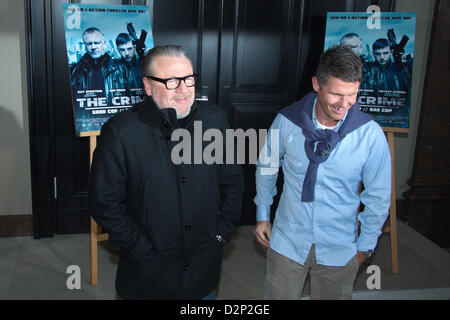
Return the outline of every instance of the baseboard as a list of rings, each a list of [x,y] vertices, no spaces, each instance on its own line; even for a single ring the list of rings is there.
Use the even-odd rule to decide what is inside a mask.
[[[30,214],[28,215],[0,215],[0,237],[28,236],[32,236],[33,232],[32,215]]]

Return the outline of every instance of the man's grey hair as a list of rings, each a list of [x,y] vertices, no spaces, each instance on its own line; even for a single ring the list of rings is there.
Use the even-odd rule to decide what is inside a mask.
[[[352,50],[350,46],[344,45],[338,45],[330,48],[323,52],[320,58],[316,73],[316,77],[318,78],[319,86],[325,86],[329,77],[332,76],[346,82],[361,82],[362,78],[362,64],[361,60]]]
[[[353,33],[348,33],[341,37],[340,41],[341,45],[343,41],[345,39],[350,39],[355,37],[362,41],[361,37],[357,34],[352,32]]]
[[[93,33],[97,32],[101,34],[104,38],[104,36],[103,32],[99,29],[95,27],[90,27],[86,29],[82,34],[83,42],[84,40],[84,35],[88,33]]]
[[[153,67],[153,63],[156,58],[161,56],[172,57],[183,57],[187,58],[192,66],[192,62],[191,61],[182,47],[178,45],[162,45],[160,46],[156,46],[150,50],[147,54],[143,59],[141,65],[141,73],[143,77],[147,76],[152,75],[155,71]]]

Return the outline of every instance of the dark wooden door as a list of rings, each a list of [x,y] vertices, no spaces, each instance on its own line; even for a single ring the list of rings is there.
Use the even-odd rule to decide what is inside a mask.
[[[323,47],[326,15],[327,11],[364,11],[371,1],[325,0],[172,0],[132,1],[104,0],[100,1],[75,1],[79,3],[90,3],[150,5],[153,35],[155,44],[179,44],[185,48],[200,78],[197,95],[224,108],[233,128],[252,129],[267,129],[279,109],[293,102],[311,90],[310,80]],[[64,0],[28,0],[29,41],[30,47],[29,63],[31,67],[30,82],[31,101],[30,106],[32,143],[33,212],[35,237],[47,236],[53,233],[72,233],[89,232],[89,217],[87,207],[87,190],[89,170],[89,140],[75,137],[68,75],[61,4]],[[246,187],[241,225],[255,224],[255,207],[252,200],[255,195],[254,175],[255,164],[245,164],[244,169]]]
[[[225,108],[229,116],[231,126],[236,129],[240,128],[244,130],[254,129],[258,132],[269,127],[279,109],[295,101],[299,81],[298,76],[299,63],[298,58],[300,45],[301,1],[275,1],[243,0],[241,1],[224,1],[220,39],[220,57],[218,81],[218,103]],[[246,225],[255,223],[256,208],[253,202],[255,194],[255,164],[250,153],[254,152],[247,140],[246,147],[246,162],[243,166],[245,181],[245,187],[243,211],[241,223]],[[259,141],[259,147],[264,141]]]

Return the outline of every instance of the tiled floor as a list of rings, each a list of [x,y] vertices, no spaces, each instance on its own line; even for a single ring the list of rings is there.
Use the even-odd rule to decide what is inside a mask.
[[[52,238],[36,239],[29,237],[0,238],[0,299],[15,300],[29,299],[85,300],[113,300],[117,298],[114,288],[115,271],[118,258],[117,251],[106,243],[99,244],[99,282],[97,286],[90,286],[89,234],[78,234],[76,235],[56,235]],[[410,228],[399,220],[398,225],[399,263],[399,274],[392,274],[391,269],[390,244],[389,234],[381,236],[373,259],[361,267],[355,282],[353,299],[357,300],[434,299],[450,299],[450,254],[445,250],[437,246]],[[251,226],[244,226],[239,228],[230,243],[226,245],[220,283],[217,292],[217,300],[261,299],[265,266],[265,251],[254,240]],[[381,272],[381,289],[368,290],[367,284],[371,274],[366,272],[369,264],[377,265]],[[81,288],[69,290],[67,286],[71,273],[66,273],[68,266],[77,265],[81,272]],[[304,299],[308,299],[308,286],[305,286]]]

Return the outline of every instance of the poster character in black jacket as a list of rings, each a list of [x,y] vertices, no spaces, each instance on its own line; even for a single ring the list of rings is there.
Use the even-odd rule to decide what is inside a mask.
[[[133,42],[131,36],[127,33],[121,33],[117,35],[115,42],[116,42],[117,49],[120,55],[120,60],[119,58],[118,63],[124,66],[129,72],[129,77],[128,81],[131,92],[130,91],[129,96],[140,95],[144,95],[143,83],[141,73],[141,61],[136,53],[136,46]]]
[[[181,47],[171,45],[154,47],[142,61],[142,72],[147,100],[113,117],[103,125],[95,152],[91,171],[89,196],[92,217],[108,232],[110,243],[121,248],[116,278],[116,290],[121,299],[200,299],[213,296],[219,280],[224,243],[230,240],[240,218],[243,192],[243,176],[240,166],[219,161],[213,164],[186,162],[175,164],[172,160],[172,151],[177,142],[171,140],[172,132],[178,128],[183,128],[194,135],[194,121],[197,128],[199,122],[203,131],[210,129],[220,130],[224,136],[228,126],[225,114],[220,107],[195,102],[195,77],[192,65]],[[190,154],[194,159],[194,147],[190,145]]]
[[[364,76],[361,85],[361,89],[373,89],[377,95],[382,95],[381,92],[389,90],[395,93],[401,93],[404,95],[409,92],[411,86],[412,72],[412,58],[402,62],[401,58],[397,60],[393,59],[393,51],[392,46],[388,39],[380,38],[375,41],[372,46],[375,62],[371,63],[368,68],[368,72]]]
[[[109,55],[106,50],[106,43],[104,35],[97,27],[89,27],[83,33],[82,37],[86,52],[81,58],[79,62],[75,64],[71,67],[71,80],[75,98],[81,108],[86,107],[87,103],[86,99],[91,98],[98,99],[90,102],[96,106],[101,106],[100,99],[105,99],[107,105],[112,105],[112,98],[118,95],[119,89],[128,88],[128,70]]]

